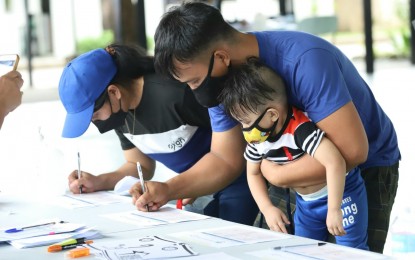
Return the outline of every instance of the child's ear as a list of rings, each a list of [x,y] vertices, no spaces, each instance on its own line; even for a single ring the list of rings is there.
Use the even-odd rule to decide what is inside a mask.
[[[278,110],[274,108],[273,108],[269,109],[269,110],[271,114],[271,120],[274,122],[279,119],[280,114]]]

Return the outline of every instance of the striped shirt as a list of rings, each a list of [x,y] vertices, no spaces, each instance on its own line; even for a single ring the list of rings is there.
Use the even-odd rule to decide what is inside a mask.
[[[271,138],[264,142],[256,144],[248,144],[245,151],[244,156],[247,161],[258,163],[264,158],[279,164],[284,164],[297,159],[305,153],[307,153],[313,156],[325,133],[320,129],[308,118],[304,112],[292,106],[292,110],[290,109],[289,114],[283,127],[275,137]]]

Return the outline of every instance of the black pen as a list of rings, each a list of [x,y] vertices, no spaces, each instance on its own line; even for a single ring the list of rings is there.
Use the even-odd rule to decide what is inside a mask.
[[[313,242],[315,243],[303,244],[295,245],[279,246],[272,248],[275,250],[282,250],[292,248],[307,246],[323,246],[327,244],[324,242],[319,242],[317,243]]]

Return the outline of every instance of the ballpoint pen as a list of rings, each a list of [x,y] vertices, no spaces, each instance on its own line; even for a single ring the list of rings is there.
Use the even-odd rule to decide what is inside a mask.
[[[144,181],[143,174],[140,163],[138,161],[137,163],[137,169],[139,176],[139,178],[142,189],[143,195],[146,191],[146,189]],[[149,212],[149,208],[147,204],[146,206],[147,212]]]
[[[5,233],[15,233],[20,232],[26,229],[39,227],[43,226],[52,225],[60,223],[64,223],[64,221],[61,221],[57,222],[51,222],[45,223],[34,225],[24,227],[8,229],[9,230],[5,230]]]
[[[59,243],[51,245],[47,248],[48,252],[56,252],[69,249],[75,248],[79,245],[88,244],[90,244],[94,242],[91,240],[87,240],[84,238],[80,238],[76,239],[75,238],[71,239],[68,239]]]
[[[80,160],[80,154],[78,151],[78,172],[77,170],[78,174],[78,180],[80,180],[81,176]],[[82,184],[81,186],[80,184],[79,189],[80,194],[82,194]]]
[[[280,246],[275,247],[272,249],[277,250],[285,250],[285,249],[301,247],[308,246],[323,246],[327,244],[324,242],[314,242],[312,243],[308,243],[296,245]]]

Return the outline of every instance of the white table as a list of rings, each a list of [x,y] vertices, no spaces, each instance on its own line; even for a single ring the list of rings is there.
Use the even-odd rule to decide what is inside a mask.
[[[51,206],[46,203],[42,203],[39,199],[33,200],[26,197],[6,195],[0,194],[0,227],[9,225],[20,221],[31,222],[47,218],[59,218],[66,221],[85,224],[90,227],[94,227],[104,235],[104,238],[95,240],[95,244],[101,241],[113,241],[150,235],[168,236],[174,232],[188,231],[212,227],[223,227],[236,224],[221,219],[211,218],[203,220],[177,223],[141,229],[134,225],[102,217],[101,215],[117,212],[129,211],[134,209],[131,203],[122,203],[75,209],[69,209],[56,206]],[[214,248],[201,244],[185,242],[191,245],[193,249],[201,255],[218,252],[222,252],[239,259],[257,259],[251,255],[246,254],[246,252],[272,248],[276,246],[284,246],[313,241],[309,239],[288,235],[292,238],[281,240],[240,246],[236,246],[224,248]],[[48,253],[46,246],[24,249],[17,249],[8,244],[4,243],[0,245],[0,259],[64,259],[64,252],[52,253]],[[384,255],[372,253],[368,253],[372,257],[378,259],[389,259],[389,257]],[[94,257],[90,256],[79,259],[94,259]],[[362,252],[356,249],[351,249],[357,252]],[[258,229],[255,227],[249,227],[253,229]]]

